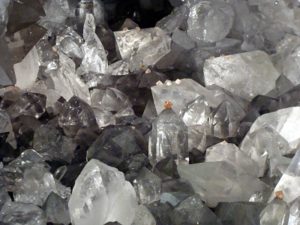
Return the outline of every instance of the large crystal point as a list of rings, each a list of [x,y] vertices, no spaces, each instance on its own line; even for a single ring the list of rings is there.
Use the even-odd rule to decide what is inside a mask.
[[[170,49],[171,42],[171,38],[164,33],[159,27],[140,30],[142,29],[136,29],[125,31],[121,31],[115,32],[116,41],[121,56],[123,60],[129,60],[129,67],[130,71],[138,71],[145,68],[145,67],[152,66],[157,62],[164,56],[169,53]]]
[[[159,200],[161,192],[161,179],[156,175],[152,173],[152,172],[145,168],[143,168],[140,172],[136,179],[133,181],[136,192],[140,202],[143,204],[148,204],[153,202]]]
[[[187,31],[190,37],[197,41],[202,42],[216,42],[221,40],[226,37],[230,30],[233,24],[234,18],[234,11],[230,5],[222,1],[215,0],[213,1],[202,1],[194,5],[190,8],[189,17],[187,21],[188,25],[188,29]]]
[[[25,170],[23,178],[18,187],[16,192],[14,192],[14,197],[15,201],[26,203],[30,203],[42,206],[45,202],[48,196],[52,191],[60,195],[61,197],[66,198],[70,196],[70,190],[62,185],[54,179],[53,175],[49,172],[41,165],[37,164],[31,168]]]
[[[161,112],[155,120],[152,125],[152,129],[151,134],[149,138],[149,156],[150,160],[153,165],[159,162],[159,161],[168,157],[176,156],[179,161],[186,160],[188,156],[188,131],[187,127],[184,123],[176,114],[172,109],[166,109]]]
[[[94,17],[92,14],[87,14],[85,20],[83,34],[85,42],[82,46],[82,50],[84,55],[83,60],[81,64],[81,67],[78,69],[80,74],[92,72],[97,73],[105,74],[108,70],[108,65],[107,56],[104,48],[103,45],[95,32],[96,27]]]
[[[260,193],[266,188],[265,184],[252,176],[246,174],[238,170],[227,162],[207,162],[203,163],[200,163],[188,165],[179,164],[178,169],[181,178],[187,180],[192,186],[196,193],[200,195],[202,200],[203,200],[210,206],[216,206],[220,202],[248,201],[253,194]]]
[[[252,100],[255,96],[267,94],[270,91],[275,88],[276,79],[281,75],[278,72],[274,67],[268,55],[261,51],[254,51],[232,55],[222,56],[215,58],[211,58],[205,61],[204,68],[204,79],[206,86],[213,85],[217,85],[226,89],[236,95],[246,99],[247,100]]]
[[[172,218],[174,225],[193,224],[210,224],[219,225],[221,224],[217,217],[216,216],[202,201],[199,195],[197,195],[197,194],[187,198],[183,201],[174,209]]]
[[[69,203],[70,216],[73,224],[78,225],[102,225],[108,222],[113,222],[117,221],[123,225],[131,225],[134,219],[137,208],[137,202],[134,189],[129,182],[125,181],[124,174],[116,169],[101,162],[93,159],[85,166],[75,183]]]
[[[151,88],[153,98],[156,110],[158,114],[164,109],[164,104],[166,101],[170,101],[175,104],[173,104],[173,110],[179,115],[180,111],[182,110],[190,103],[200,96],[204,96],[209,105],[210,106],[215,107],[219,105],[220,101],[215,99],[212,92],[199,84],[195,81],[191,79],[183,79],[181,80],[176,80],[175,82],[167,81],[163,84],[160,82],[157,83],[157,85]]]
[[[10,225],[20,225],[18,224],[27,225],[46,225],[47,223],[43,210],[36,206],[32,204],[28,204],[16,202],[7,202],[2,209],[0,213],[0,218],[1,224]]]
[[[269,204],[266,207],[261,213],[260,218],[260,225],[287,225],[289,217],[289,209],[287,205],[284,201],[276,199]]]
[[[275,198],[279,192],[282,198],[285,202],[290,203],[296,199],[300,196],[299,183],[300,185],[300,151],[297,151],[286,171],[284,173],[277,184],[274,190],[274,192],[271,198]]]
[[[236,146],[236,145],[228,143],[224,141],[211,147],[210,147],[206,150],[206,154],[205,161],[208,162],[221,161],[225,161],[234,166],[239,170],[243,170],[244,172],[254,176],[258,176],[258,167],[256,163],[247,155]]]
[[[59,115],[58,122],[60,127],[63,128],[64,132],[67,136],[75,136],[79,129],[84,128],[88,128],[96,130],[98,128],[94,113],[93,112],[92,108],[86,103],[79,98],[75,96],[69,100],[69,101],[64,104],[61,114]]]

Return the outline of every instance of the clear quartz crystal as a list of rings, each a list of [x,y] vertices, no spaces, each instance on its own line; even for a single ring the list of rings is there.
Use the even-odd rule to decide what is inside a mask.
[[[208,148],[207,147],[205,161],[208,162],[221,161],[225,161],[234,166],[239,170],[243,170],[244,172],[249,174],[253,176],[258,176],[258,167],[256,163],[247,155],[239,149],[236,145],[228,143],[224,141],[224,142],[219,143]]]
[[[177,161],[187,160],[188,156],[188,132],[187,127],[184,123],[176,114],[172,109],[166,109],[162,111],[154,121],[152,125],[152,130],[151,134],[149,138],[149,157],[150,161],[153,165],[157,163],[161,160],[166,158],[175,156],[179,160]]]
[[[269,56],[264,51],[253,51],[249,52],[223,56],[207,59],[204,64],[204,81],[206,86],[213,85],[217,85],[225,89],[238,96],[250,101],[257,95],[263,95],[275,88],[275,83],[280,74],[275,68],[272,63]]]
[[[287,225],[289,216],[289,209],[287,205],[284,201],[276,199],[275,200],[268,204],[265,209],[261,212],[260,217],[260,224],[263,225]]]
[[[147,208],[147,207],[143,205],[139,205],[136,213],[135,218],[132,225],[155,225],[157,224],[155,220],[155,219],[151,213]]]
[[[290,204],[290,209],[289,220],[288,225],[299,225],[300,223],[300,198],[298,198]]]
[[[115,32],[116,41],[120,53],[123,60],[129,60],[129,67],[130,71],[138,71],[149,66],[153,66],[157,62],[164,56],[170,52],[171,38],[166,35],[164,31],[157,27],[153,28],[145,29],[136,29],[125,31],[121,31]]]
[[[76,180],[69,203],[70,214],[72,223],[79,225],[101,225],[107,222],[112,222],[116,221],[124,225],[131,225],[134,220],[137,208],[137,204],[136,195],[133,187],[129,182],[125,181],[124,174],[116,169],[105,164],[97,160],[93,159],[88,162]]]
[[[209,207],[214,207],[220,202],[248,201],[253,194],[260,193],[264,191],[267,187],[264,183],[252,176],[247,174],[226,162],[206,162],[204,163],[199,163],[187,165],[181,164],[178,167],[178,171],[181,178],[188,181],[192,186],[196,193],[200,195],[202,200],[206,202]]]
[[[141,204],[148,204],[153,202],[159,200],[161,192],[161,179],[156,175],[144,167],[140,172],[136,179],[133,181],[135,190],[136,190],[137,195]]]
[[[190,37],[199,42],[216,42],[221,40],[226,37],[230,30],[233,24],[234,18],[234,11],[230,5],[222,1],[216,0],[211,1],[202,1],[190,7],[189,17],[187,21],[188,25],[188,29],[187,32]]]

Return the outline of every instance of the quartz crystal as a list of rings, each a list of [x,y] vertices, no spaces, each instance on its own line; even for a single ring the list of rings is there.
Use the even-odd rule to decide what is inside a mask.
[[[228,4],[222,1],[216,0],[211,1],[202,1],[198,3],[191,6],[187,22],[188,24],[188,28],[187,32],[190,37],[199,42],[216,42],[221,40],[226,37],[229,32],[233,24],[234,18],[234,12],[230,4]]]
[[[97,160],[93,159],[86,165],[77,179],[69,202],[70,215],[73,224],[78,225],[101,225],[107,222],[113,222],[117,221],[123,225],[131,225],[134,220],[137,209],[137,202],[134,189],[129,182],[125,181],[124,174],[116,169],[105,164]]]
[[[206,86],[213,85],[217,85],[226,89],[236,95],[250,101],[256,96],[266,94],[270,91],[275,88],[275,84],[276,80],[280,75],[273,65],[269,57],[265,52],[259,51],[249,52],[212,58],[205,61],[204,68],[204,79]]]
[[[184,123],[176,114],[172,109],[166,109],[161,112],[153,123],[152,128],[151,134],[149,138],[149,157],[152,164],[154,165],[164,158],[175,156],[178,161],[182,161],[187,160],[188,156],[188,131],[186,126]]]
[[[137,195],[141,204],[148,204],[153,202],[159,200],[161,192],[161,179],[156,175],[152,173],[152,172],[145,168],[143,168],[140,172],[137,177],[133,182]]]
[[[289,216],[288,225],[299,225],[300,223],[300,202],[298,197],[297,199],[290,204],[289,213],[290,213]]]
[[[157,62],[170,51],[171,39],[160,28],[156,27],[157,28],[141,29],[137,29],[125,31],[121,31],[115,32],[116,41],[121,56],[123,60],[129,60],[129,67],[130,71],[138,71],[146,67],[154,65]]]
[[[289,215],[289,209],[287,205],[284,201],[276,199],[266,206],[266,208],[261,212],[260,219],[260,224],[263,225],[284,225],[288,223]]]
[[[24,175],[22,180],[19,185],[16,192],[14,192],[14,198],[16,202],[30,203],[42,206],[45,202],[48,196],[52,191],[60,195],[61,197],[66,198],[70,195],[70,190],[62,185],[54,179],[53,175],[49,172],[41,165],[37,164],[31,168],[25,169]]]
[[[208,206],[214,207],[220,202],[248,201],[253,194],[262,192],[266,188],[266,184],[265,184],[251,175],[248,175],[237,169],[230,164],[226,162],[207,162],[203,163],[200,163],[188,165],[178,165],[178,171],[182,179],[186,179],[192,186],[196,193],[198,193],[203,201],[205,201]]]
[[[0,221],[4,223],[2,224],[17,225],[21,224],[24,225],[46,225],[47,223],[43,210],[36,206],[32,204],[21,203],[17,202],[7,202],[3,207],[1,211],[0,212]]]
[[[253,176],[258,176],[258,167],[256,163],[247,155],[236,146],[236,145],[228,143],[224,141],[224,142],[219,143],[208,148],[207,147],[205,161],[208,162],[224,161],[227,162],[235,167],[239,170],[243,170],[244,172],[249,174]]]
[[[196,194],[183,200],[179,205],[175,207],[172,218],[174,225],[195,224],[213,224],[217,225],[221,224],[217,217],[216,216],[202,201],[199,195]]]
[[[96,27],[94,17],[92,14],[87,14],[86,17],[84,25],[83,35],[85,42],[82,46],[82,50],[84,55],[81,65],[82,66],[78,69],[80,74],[85,73],[91,72],[100,73],[106,73],[108,69],[108,65],[106,53],[104,48],[103,45],[95,32]]]
[[[156,222],[153,216],[149,210],[143,205],[139,205],[137,209],[135,217],[132,225],[156,225]]]
[[[284,172],[276,186],[272,195],[270,199],[275,198],[277,192],[278,193],[282,193],[282,198],[285,202],[290,203],[292,202],[300,196],[300,192],[298,188],[300,181],[300,170],[299,165],[300,155],[300,151],[297,151],[286,171]]]
[[[6,133],[7,131],[8,135],[6,141],[14,147],[16,147],[16,143],[15,134],[14,134],[12,125],[10,119],[9,114],[8,116],[7,112],[0,110],[0,125],[1,123],[0,129],[0,133]]]
[[[52,192],[48,197],[44,205],[43,206],[44,211],[45,209],[45,213],[47,218],[47,222],[50,222],[56,224],[66,224],[64,225],[70,224],[70,218],[68,208],[67,200],[62,198],[58,195]]]

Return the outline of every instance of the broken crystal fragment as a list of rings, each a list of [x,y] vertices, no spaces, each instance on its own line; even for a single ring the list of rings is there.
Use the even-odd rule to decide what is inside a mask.
[[[62,198],[58,195],[52,192],[48,197],[44,205],[43,206],[44,211],[45,209],[45,213],[47,218],[47,222],[50,222],[56,224],[66,224],[64,225],[70,224],[70,218],[68,209],[67,200]]]
[[[224,161],[229,163],[236,167],[236,169],[241,170],[253,176],[258,176],[258,167],[256,163],[247,155],[236,146],[236,145],[228,143],[224,141],[218,144],[214,145],[206,150],[206,154],[205,161],[207,162]]]
[[[289,213],[289,209],[287,205],[284,201],[276,199],[275,200],[268,204],[263,210],[260,215],[260,224],[263,225],[283,225],[288,223]]]
[[[3,207],[1,211],[0,212],[0,221],[4,224],[15,225],[19,224],[26,225],[46,225],[47,223],[46,218],[42,209],[39,208],[39,207],[32,204],[28,204],[16,202],[7,202]]]
[[[93,159],[85,166],[75,183],[69,203],[70,214],[72,223],[79,225],[101,225],[107,222],[113,222],[117,221],[123,225],[131,225],[134,220],[137,208],[137,202],[134,189],[129,182],[125,181],[124,174],[116,169],[105,164],[97,160]]]
[[[159,200],[161,192],[161,179],[156,175],[152,173],[152,172],[145,168],[143,168],[140,172],[137,177],[133,182],[133,184],[140,202],[142,204],[149,204],[155,201]]]
[[[192,186],[196,193],[200,195],[202,200],[205,201],[208,206],[214,207],[220,202],[248,201],[253,194],[262,192],[266,188],[266,184],[255,178],[238,170],[227,162],[206,162],[204,163],[200,163],[188,165],[178,165],[178,171],[181,178],[187,180]]]
[[[40,64],[37,49],[36,47],[33,47],[25,57],[22,61],[14,65],[14,70],[16,77],[16,86],[20,88],[20,89],[24,89],[32,87],[38,76],[39,68]]]
[[[183,161],[188,160],[188,131],[187,127],[184,123],[176,114],[172,109],[166,109],[162,111],[154,121],[152,125],[152,130],[149,139],[149,156],[150,162],[154,165],[163,159],[174,156],[179,161]]]
[[[174,225],[193,224],[210,224],[219,225],[221,224],[219,220],[216,216],[202,201],[199,195],[196,194],[183,200],[179,205],[175,207],[172,218]]]
[[[116,41],[121,56],[123,60],[129,60],[129,67],[130,71],[138,71],[145,68],[149,66],[153,66],[157,62],[170,51],[171,39],[170,37],[166,35],[164,31],[157,27],[153,28],[145,29],[137,29],[125,31],[121,31],[115,32]]]
[[[70,190],[62,185],[54,179],[53,175],[45,169],[43,165],[37,164],[31,168],[25,169],[24,176],[17,189],[14,193],[14,198],[16,202],[30,203],[42,206],[51,192],[54,192],[60,195],[61,197],[66,198],[70,196]]]
[[[83,55],[84,55],[80,68],[78,69],[78,73],[80,74],[92,72],[97,73],[105,74],[108,70],[108,65],[107,56],[104,48],[103,45],[95,32],[96,27],[94,17],[92,14],[87,14],[86,16],[83,33],[84,38],[85,42],[82,46]]]
[[[213,1],[202,1],[198,3],[191,6],[187,22],[188,24],[188,28],[187,32],[190,37],[199,42],[216,42],[221,40],[226,37],[232,27],[234,19],[234,12],[230,4],[228,4],[222,1],[215,0]]]
[[[259,51],[249,52],[212,58],[206,60],[204,66],[204,79],[206,86],[213,85],[217,85],[225,89],[238,96],[250,101],[257,95],[263,95],[275,88],[275,83],[280,74],[278,72],[274,67],[269,57],[265,52]]]

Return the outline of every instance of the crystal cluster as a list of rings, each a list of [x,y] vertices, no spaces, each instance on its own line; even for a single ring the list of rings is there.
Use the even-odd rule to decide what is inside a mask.
[[[9,225],[197,225],[300,225],[300,75],[300,5],[298,0],[135,0],[131,1],[107,0],[0,0],[0,225]]]

